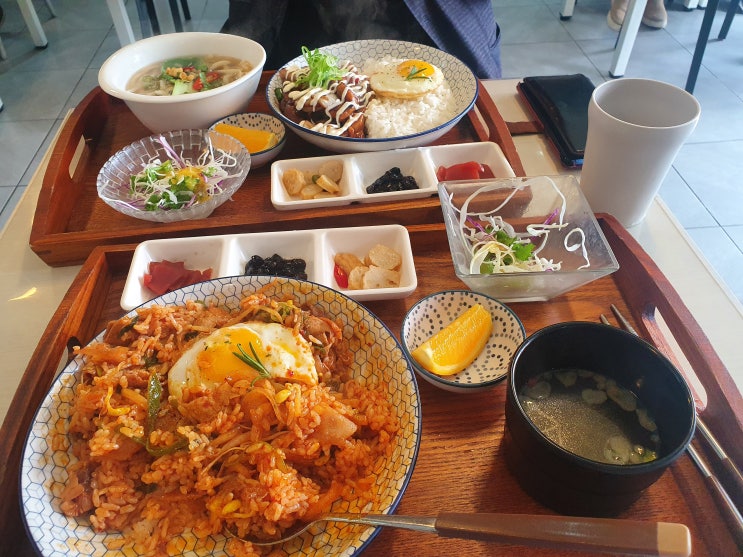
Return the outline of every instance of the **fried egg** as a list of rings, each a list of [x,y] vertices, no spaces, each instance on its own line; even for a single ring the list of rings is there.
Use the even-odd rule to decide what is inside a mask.
[[[248,322],[222,328],[197,341],[183,353],[169,371],[168,384],[170,394],[180,400],[185,387],[200,387],[211,389],[226,381],[251,380],[259,376],[259,372],[235,354],[245,353],[253,358],[253,351],[273,379],[299,382],[314,385],[319,382],[310,343],[296,331],[278,323]]]
[[[377,66],[369,75],[370,84],[375,93],[380,96],[402,99],[416,99],[437,89],[444,82],[444,76],[439,68],[428,62],[416,59],[407,59]]]

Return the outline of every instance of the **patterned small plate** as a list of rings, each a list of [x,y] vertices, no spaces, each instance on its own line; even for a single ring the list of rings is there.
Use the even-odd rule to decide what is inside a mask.
[[[391,514],[397,507],[412,475],[420,443],[421,413],[417,383],[397,340],[385,325],[362,305],[336,291],[321,285],[287,278],[240,276],[212,280],[189,286],[154,299],[143,305],[181,305],[188,299],[235,309],[242,297],[259,290],[278,298],[293,297],[297,303],[314,305],[335,316],[354,350],[353,378],[362,383],[385,384],[388,389],[388,397],[401,425],[386,465],[380,466],[377,476],[378,503],[372,511]],[[82,359],[78,356],[61,372],[38,410],[26,440],[20,476],[20,496],[26,528],[42,557],[65,557],[69,555],[95,555],[101,557],[125,555],[139,557],[139,553],[129,549],[116,549],[122,538],[117,532],[95,532],[86,517],[67,517],[60,510],[60,494],[67,479],[67,467],[75,457],[58,443],[53,443],[55,436],[65,436]],[[319,548],[326,555],[357,556],[370,542],[381,528],[362,528],[342,523],[329,523],[320,531],[310,531],[280,547],[286,554],[298,557],[314,555]],[[196,544],[194,535],[186,531],[174,546],[187,548],[177,555],[188,557],[226,557],[225,536],[217,535],[202,541],[204,546],[193,549]],[[338,500],[333,510],[339,512],[358,512],[364,510]],[[94,340],[102,340],[102,333]]]
[[[221,119],[210,126],[209,130],[213,130],[217,124],[223,123],[238,127],[249,129],[254,129],[272,132],[276,135],[277,139],[276,144],[267,149],[255,153],[251,153],[251,164],[252,168],[258,168],[265,165],[277,157],[284,147],[286,142],[286,129],[283,123],[277,118],[269,114],[261,113],[238,113]]]
[[[506,377],[512,357],[525,338],[525,330],[520,320],[510,308],[498,301],[485,295],[467,290],[453,290],[436,293],[422,299],[409,310],[402,323],[401,332],[402,347],[419,376],[436,386],[452,392],[469,393],[488,389]],[[411,352],[449,324],[470,307],[477,303],[481,304],[491,314],[493,321],[493,329],[490,339],[483,350],[469,367],[454,375],[448,376],[439,376],[422,368],[412,357]]]

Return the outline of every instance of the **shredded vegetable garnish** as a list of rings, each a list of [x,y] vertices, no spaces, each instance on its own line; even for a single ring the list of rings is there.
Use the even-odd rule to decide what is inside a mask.
[[[221,183],[226,179],[232,177],[231,170],[238,174],[237,161],[233,155],[209,145],[199,155],[197,160],[192,162],[175,151],[162,135],[158,140],[170,158],[165,160],[155,157],[148,161],[143,170],[130,178],[129,196],[130,200],[126,205],[147,211],[183,209],[198,203],[206,202],[213,196],[222,191]]]
[[[518,185],[500,205],[485,213],[470,213],[469,208],[470,204],[478,195],[497,189],[497,185],[489,184],[475,190],[465,201],[459,211],[459,225],[463,233],[462,238],[465,249],[471,256],[469,270],[470,274],[487,274],[556,271],[561,269],[562,262],[540,256],[540,252],[544,249],[550,232],[568,228],[571,223],[565,222],[566,200],[553,181],[547,178],[561,199],[560,207],[554,209],[544,222],[527,224],[524,232],[518,232],[498,214],[523,187]],[[585,235],[581,227],[575,227],[567,233],[564,239],[564,246],[567,251],[572,252],[581,249],[585,263],[579,269],[589,267],[590,263],[585,245]],[[578,243],[568,243],[572,235],[579,235]]]
[[[309,50],[306,46],[302,46],[301,49],[308,66],[309,71],[297,79],[297,84],[302,84],[306,83],[308,87],[327,88],[329,82],[333,80],[337,80],[342,78],[346,72],[338,67],[338,59],[333,55],[320,53],[319,49]]]

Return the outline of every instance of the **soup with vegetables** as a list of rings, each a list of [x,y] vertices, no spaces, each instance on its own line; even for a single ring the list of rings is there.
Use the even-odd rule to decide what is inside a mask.
[[[250,63],[233,57],[232,56],[190,56],[166,60],[146,67],[131,78],[126,87],[128,91],[135,93],[154,96],[163,96],[187,94],[210,90],[235,81],[253,69]]]
[[[563,448],[581,457],[608,464],[628,465],[649,462],[658,458],[660,440],[655,422],[635,394],[603,375],[585,370],[568,369],[543,373],[529,380],[519,394],[521,404],[529,418],[544,435]]]

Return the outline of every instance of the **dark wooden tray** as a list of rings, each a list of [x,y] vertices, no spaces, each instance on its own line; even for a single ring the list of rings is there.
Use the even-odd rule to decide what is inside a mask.
[[[118,213],[97,197],[96,180],[99,170],[112,154],[129,144],[150,134],[123,102],[110,96],[96,86],[73,111],[64,126],[54,147],[43,179],[30,237],[30,246],[39,257],[52,267],[82,263],[95,246],[138,242],[153,238],[216,234],[379,224],[417,224],[441,221],[438,198],[358,204],[335,207],[277,211],[270,200],[270,165],[251,170],[243,185],[233,197],[234,201],[221,206],[208,218],[167,224],[144,221]],[[482,84],[478,84],[479,92],[475,107],[453,128],[434,143],[441,144],[493,141],[499,144],[517,176],[525,174],[506,124]],[[330,154],[302,140],[289,130],[287,143],[279,157],[284,159]],[[247,111],[271,113],[264,90],[272,73],[264,72],[258,91],[248,107]]]
[[[552,323],[574,320],[596,321],[612,301],[631,319],[641,336],[662,346],[662,332],[654,315],[660,313],[707,392],[706,424],[715,432],[734,462],[743,463],[742,425],[743,403],[734,383],[687,308],[648,255],[612,216],[598,215],[600,223],[622,268],[617,272],[548,302],[518,303],[511,306],[524,323],[528,335]],[[397,512],[401,514],[433,515],[442,510],[461,512],[553,513],[523,493],[506,467],[500,451],[504,425],[505,382],[488,391],[465,395],[442,391],[424,381],[419,381],[423,420],[422,438],[415,472]],[[49,324],[23,376],[0,433],[0,554],[22,557],[34,555],[32,544],[24,534],[18,491],[18,473],[25,437],[37,408],[52,383],[71,337],[86,343],[112,319],[122,316],[119,302],[135,244],[96,248],[87,260]],[[716,557],[738,555],[740,550],[730,526],[703,478],[687,454],[682,456],[646,493],[644,497],[621,515],[626,518],[684,523],[692,530],[694,555]],[[445,289],[464,288],[454,274],[443,224],[409,226],[419,284],[416,292],[404,299],[367,303],[397,336],[406,310],[423,296]],[[494,555],[498,551],[511,556],[568,555],[572,553],[512,546],[506,548],[482,542],[446,539],[424,534],[389,529],[382,531],[364,554],[370,556],[407,555]],[[695,446],[712,461],[707,447],[695,439]]]

